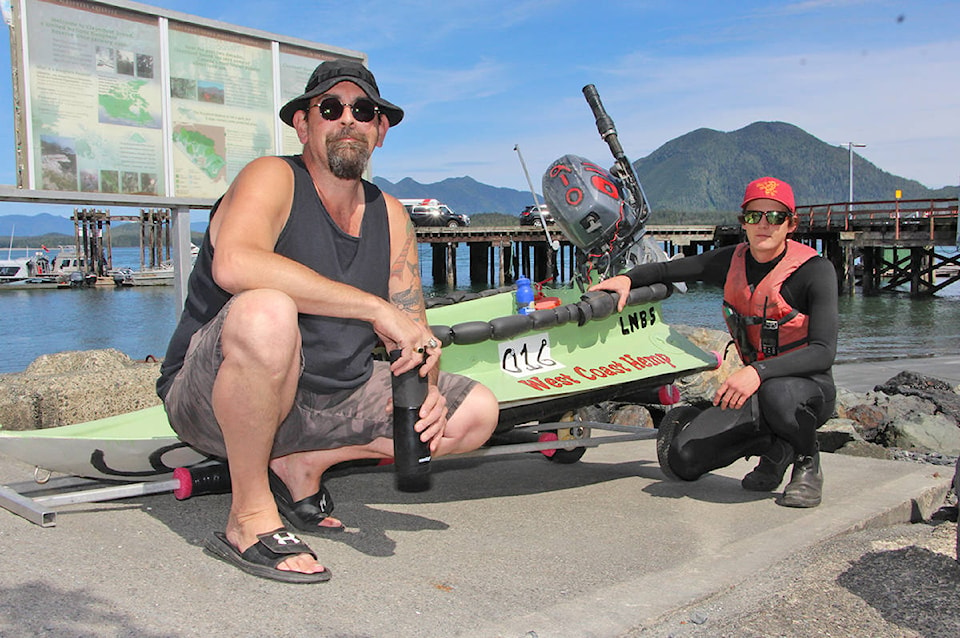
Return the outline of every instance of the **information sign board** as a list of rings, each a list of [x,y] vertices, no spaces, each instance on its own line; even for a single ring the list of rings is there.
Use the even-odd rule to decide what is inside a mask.
[[[245,164],[262,155],[299,152],[300,145],[293,131],[280,123],[277,113],[285,101],[301,93],[308,77],[319,61],[341,57],[367,61],[362,53],[257,31],[131,2],[80,0],[13,0],[11,23],[18,151],[18,187],[41,190],[127,194],[160,197],[218,198]]]

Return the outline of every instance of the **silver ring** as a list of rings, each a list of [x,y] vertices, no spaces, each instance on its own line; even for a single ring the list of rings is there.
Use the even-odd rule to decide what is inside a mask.
[[[431,338],[427,343],[427,347],[432,348],[437,348],[439,344],[436,340]]]

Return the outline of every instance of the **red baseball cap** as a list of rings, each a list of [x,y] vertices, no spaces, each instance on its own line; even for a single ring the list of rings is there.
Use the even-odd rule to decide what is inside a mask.
[[[763,177],[750,182],[747,187],[741,207],[745,207],[750,201],[757,199],[769,199],[780,202],[786,206],[791,213],[795,213],[795,201],[793,191],[789,184],[776,178],[770,177]]]

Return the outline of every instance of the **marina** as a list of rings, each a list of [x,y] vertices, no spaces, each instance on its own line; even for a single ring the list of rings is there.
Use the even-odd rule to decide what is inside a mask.
[[[795,238],[814,247],[834,262],[843,293],[840,299],[841,327],[838,362],[953,354],[960,337],[960,290],[957,244],[957,199],[932,200],[844,203],[798,207],[801,223]],[[0,333],[5,334],[5,347],[0,353],[0,373],[21,371],[42,354],[73,350],[116,348],[136,360],[163,356],[180,311],[193,250],[180,255],[176,246],[190,246],[190,211],[209,209],[213,201],[187,198],[156,198],[154,207],[129,217],[141,224],[140,247],[117,248],[102,240],[113,228],[110,206],[133,208],[143,203],[139,195],[84,193],[89,208],[76,208],[74,217],[79,229],[76,252],[94,255],[98,249],[109,258],[109,268],[97,274],[96,283],[77,294],[65,294],[59,285],[44,287],[38,282],[7,288],[1,284]],[[579,266],[577,252],[557,225],[548,225],[552,247],[544,230],[533,227],[421,227],[416,230],[425,296],[442,296],[458,291],[480,292],[510,285],[522,274],[536,283],[570,284]],[[645,232],[667,256],[692,255],[714,247],[740,241],[740,226],[690,225],[677,226],[649,224]],[[719,309],[719,291],[693,285],[685,295],[674,294],[661,302],[667,323],[725,330]],[[76,204],[75,194],[0,188],[0,201]],[[161,286],[117,285],[112,272],[141,271],[157,264],[164,269]]]
[[[22,264],[18,271],[9,276],[0,276],[0,291],[25,290],[74,289],[78,288],[147,286],[160,285],[173,286],[175,273],[172,265],[168,262],[152,267],[137,267],[108,268],[102,269],[102,275],[85,268],[87,258],[78,256],[74,246],[59,246],[53,249],[29,249],[35,256],[18,260]],[[46,255],[53,254],[52,260]],[[40,268],[36,267],[38,263],[43,264]]]
[[[173,251],[170,228],[171,216],[169,210],[143,209],[138,216],[111,215],[109,211],[78,209],[73,214],[75,243],[71,245],[59,245],[52,250],[43,245],[38,248],[17,248],[23,255],[13,259],[12,235],[7,259],[0,261],[0,290],[26,290],[84,288],[103,286],[115,286],[120,287],[174,285],[176,274],[171,256]],[[139,235],[138,263],[128,263],[115,267],[113,255],[115,250],[111,237],[112,225],[118,222],[137,222]],[[191,264],[200,248],[190,243]]]
[[[852,214],[837,212],[847,204],[800,208],[802,223],[796,237],[831,256],[848,288],[840,298],[841,326],[838,360],[845,361],[952,354],[960,337],[960,273],[958,268],[956,200],[923,201],[924,211],[897,216],[897,202],[857,204]],[[180,209],[171,203],[158,214],[144,212],[142,218],[149,223],[140,247],[109,247],[110,267],[75,294],[61,292],[80,288],[64,281],[38,277],[0,284],[0,332],[5,335],[5,347],[0,354],[0,373],[21,371],[41,354],[70,350],[117,348],[134,359],[162,356],[179,314],[180,302],[178,255],[167,253],[166,243],[182,233],[184,245],[190,245],[184,222],[177,231],[177,216],[189,221],[188,209],[203,208],[195,203]],[[473,227],[457,228],[417,228],[421,274],[426,296],[442,296],[454,291],[482,291],[509,284],[524,274],[537,283],[553,278],[553,284],[569,284],[576,274],[576,250],[555,225],[548,228],[551,238],[559,241],[558,250],[551,249],[542,230],[531,227]],[[691,254],[739,240],[738,226],[673,226],[647,225],[647,232],[669,256]],[[719,312],[719,291],[692,285],[686,295],[675,294],[661,302],[668,322],[724,330]],[[104,234],[113,224],[102,207],[80,213],[81,222],[87,224],[87,236]],[[75,246],[65,246],[58,268],[81,264]],[[863,257],[848,268],[848,256],[859,250]],[[157,256],[160,266],[151,269],[149,254]],[[143,246],[151,247],[147,257]]]
[[[17,271],[7,270],[0,278],[0,290],[22,289],[39,289],[85,287],[97,285],[99,277],[87,270],[84,258],[79,256],[74,246],[59,246],[52,250],[42,245],[39,249],[26,249],[27,253],[32,252],[32,256],[7,261],[15,261],[20,265]]]
[[[21,371],[43,353],[115,347],[132,358],[161,357],[178,318],[192,255],[177,253],[176,245],[191,246],[189,229],[190,211],[207,209],[213,202],[159,197],[156,206],[124,219],[141,224],[139,246],[121,248],[110,246],[115,218],[109,215],[110,206],[134,207],[140,199],[132,195],[88,193],[90,208],[77,208],[74,216],[80,240],[63,254],[104,255],[109,263],[81,293],[63,293],[78,288],[35,278],[1,285],[0,333],[5,334],[5,347],[0,353],[0,373]],[[840,299],[841,327],[838,362],[953,354],[960,335],[960,288],[957,245],[957,200],[938,200],[845,203],[797,208],[802,222],[795,238],[815,247],[834,262],[843,293]],[[576,250],[556,224],[546,228],[557,247],[554,251],[543,230],[532,227],[417,227],[421,276],[426,297],[446,295],[456,291],[480,292],[512,284],[520,275],[553,285],[570,284],[578,267]],[[741,240],[739,226],[689,225],[677,226],[650,224],[645,231],[669,257],[693,254]],[[674,294],[661,302],[667,322],[724,331],[718,291],[693,284],[685,295]],[[70,194],[0,189],[0,200],[71,203]],[[142,277],[155,267],[161,270],[149,286]]]

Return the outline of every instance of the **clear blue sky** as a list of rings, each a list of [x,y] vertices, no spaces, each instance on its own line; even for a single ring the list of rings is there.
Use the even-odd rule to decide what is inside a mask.
[[[158,0],[148,5],[364,52],[386,98],[406,108],[406,117],[373,156],[373,174],[395,181],[407,176],[424,183],[466,175],[493,186],[528,188],[514,146],[519,145],[538,191],[543,169],[562,154],[575,152],[605,165],[611,161],[580,91],[585,84],[594,83],[616,125],[628,157],[635,161],[670,140],[700,127],[732,132],[755,121],[784,121],[798,126],[827,143],[844,146],[849,141],[868,145],[856,152],[883,169],[935,188],[960,182],[960,3],[955,0],[882,0],[716,1],[639,0],[580,2],[569,0],[446,0],[398,1]],[[0,124],[0,183],[14,183],[12,109],[3,108]],[[0,83],[0,103],[11,104],[10,81]],[[4,68],[9,68],[8,34],[0,45]]]

